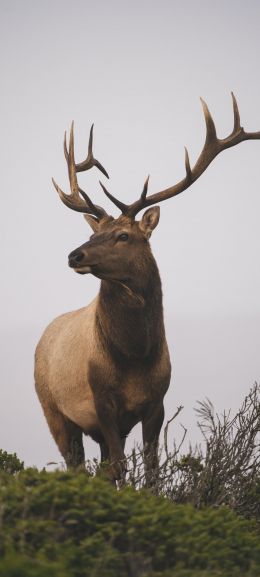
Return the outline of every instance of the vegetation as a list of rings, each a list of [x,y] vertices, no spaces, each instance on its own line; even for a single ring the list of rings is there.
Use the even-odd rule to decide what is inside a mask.
[[[260,573],[260,512],[259,427],[260,421],[259,388],[256,384],[245,400],[238,414],[232,419],[229,414],[216,415],[209,401],[199,405],[199,423],[205,442],[205,450],[191,447],[187,455],[181,454],[181,447],[175,447],[171,453],[168,447],[168,423],[165,432],[165,441],[159,470],[153,479],[148,479],[149,489],[144,487],[144,470],[141,451],[134,451],[129,458],[129,470],[125,486],[118,490],[105,479],[106,471],[90,463],[86,471],[77,473],[58,471],[52,473],[25,468],[16,456],[0,451],[0,577],[147,577],[258,577]]]
[[[198,424],[204,440],[204,447],[190,447],[188,453],[182,455],[182,447],[187,432],[185,428],[182,440],[179,446],[174,445],[173,450],[169,451],[168,434],[169,423],[180,413],[181,406],[173,417],[167,424],[164,432],[164,443],[159,470],[153,473],[154,478],[150,480],[155,493],[166,497],[176,503],[191,503],[197,508],[208,506],[219,507],[224,504],[247,518],[253,518],[260,521],[260,387],[256,382],[242,404],[241,408],[233,418],[229,412],[224,412],[222,416],[214,413],[214,408],[209,400],[198,404],[197,414],[199,419]],[[134,487],[139,489],[146,485],[142,451],[134,450],[129,458],[129,469],[128,482]]]

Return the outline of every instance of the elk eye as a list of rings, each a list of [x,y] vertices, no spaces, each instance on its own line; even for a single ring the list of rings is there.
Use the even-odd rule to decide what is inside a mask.
[[[129,237],[130,236],[126,233],[123,233],[118,236],[118,240],[123,241],[127,241]]]

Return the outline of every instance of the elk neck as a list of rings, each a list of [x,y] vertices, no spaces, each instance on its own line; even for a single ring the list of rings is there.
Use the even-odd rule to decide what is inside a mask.
[[[105,348],[111,352],[112,356],[121,356],[125,359],[140,359],[152,360],[161,348],[165,335],[164,331],[162,297],[161,281],[156,261],[150,251],[141,262],[137,262],[135,270],[125,282],[102,280],[100,290],[96,318],[97,326]]]

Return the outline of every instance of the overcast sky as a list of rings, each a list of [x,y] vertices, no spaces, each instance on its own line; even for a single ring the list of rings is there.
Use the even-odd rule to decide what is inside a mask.
[[[188,147],[192,165],[203,147],[205,129],[199,96],[206,100],[215,119],[219,137],[225,137],[232,129],[231,89],[236,95],[240,108],[242,125],[249,131],[260,130],[259,26],[260,4],[257,0],[170,0],[95,0],[44,0],[0,0],[1,118],[1,199],[2,267],[0,447],[17,454],[29,465],[43,466],[49,461],[61,459],[49,432],[34,390],[33,377],[34,348],[44,328],[56,315],[86,305],[99,291],[99,281],[93,277],[75,275],[67,266],[67,254],[87,239],[90,231],[83,218],[62,205],[51,183],[52,175],[65,191],[69,190],[62,148],[63,132],[75,121],[76,156],[79,162],[85,156],[90,125],[95,122],[94,152],[110,174],[109,190],[126,202],[133,202],[140,193],[145,177],[150,173],[150,193],[166,188],[184,177],[184,144]],[[244,143],[221,154],[195,184],[181,195],[162,204],[160,225],[153,234],[152,244],[163,282],[165,319],[173,366],[173,378],[166,400],[166,413],[170,417],[180,403],[186,407],[173,428],[173,434],[179,435],[181,421],[189,430],[190,440],[198,440],[194,407],[197,400],[209,397],[219,411],[229,407],[236,409],[254,381],[260,379],[260,273],[259,268],[260,160],[260,140]],[[96,201],[116,216],[117,210],[102,195],[98,182],[101,175],[95,169],[81,177],[80,182]],[[93,442],[87,444],[87,458],[98,453]],[[137,427],[129,442],[140,436]]]

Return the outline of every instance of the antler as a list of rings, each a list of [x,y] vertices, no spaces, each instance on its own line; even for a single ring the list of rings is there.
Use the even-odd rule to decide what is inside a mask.
[[[245,140],[260,139],[260,131],[251,133],[245,132],[240,123],[240,118],[239,111],[236,99],[232,91],[233,110],[234,116],[234,125],[232,133],[224,139],[218,139],[214,122],[206,103],[201,99],[206,125],[206,137],[204,146],[195,166],[191,170],[188,152],[185,147],[185,160],[186,174],[185,178],[173,186],[149,196],[147,196],[148,182],[149,177],[145,182],[141,197],[131,205],[119,204],[113,200],[122,211],[122,213],[133,218],[144,208],[150,206],[168,199],[179,194],[185,190],[194,182],[198,179],[217,155],[224,150],[237,144]],[[102,187],[111,200],[115,198]]]
[[[80,163],[76,164],[75,163],[76,172],[79,172],[87,170],[95,166],[108,178],[110,177],[105,169],[98,160],[94,158],[93,153],[92,146],[93,148],[93,130],[94,124],[92,124],[90,131],[89,141],[88,148],[88,154],[86,160]],[[64,139],[64,154],[67,161],[68,163],[68,158],[69,156],[67,148],[66,137],[66,132],[65,130]]]
[[[82,171],[87,170],[94,166],[95,166],[108,177],[108,175],[106,171],[99,161],[94,158],[92,149],[93,141],[93,125],[91,126],[88,149],[88,155],[85,161],[75,165],[74,148],[74,125],[72,121],[70,133],[69,146],[69,153],[67,149],[66,138],[66,133],[65,131],[64,144],[64,152],[68,167],[68,171],[71,191],[70,195],[64,193],[57,184],[53,178],[52,181],[61,199],[65,205],[74,210],[80,212],[93,215],[100,219],[108,215],[103,208],[94,204],[86,193],[79,187],[76,173]]]
[[[240,118],[239,111],[236,99],[232,91],[232,96],[234,120],[234,125],[233,130],[230,135],[223,139],[217,137],[215,125],[207,105],[205,101],[201,99],[206,126],[206,137],[204,146],[193,169],[191,169],[188,152],[185,146],[185,162],[186,174],[185,178],[174,185],[166,189],[148,196],[147,196],[149,176],[146,180],[140,198],[132,204],[127,205],[119,200],[110,193],[100,181],[100,183],[106,196],[119,208],[124,215],[134,218],[138,212],[147,207],[168,199],[179,194],[188,188],[194,182],[198,179],[217,155],[224,150],[240,143],[246,140],[260,139],[260,131],[256,132],[245,132],[240,123]],[[67,161],[71,191],[70,195],[65,194],[59,187],[53,179],[53,183],[61,199],[69,208],[81,212],[94,215],[99,219],[103,218],[108,215],[104,209],[97,205],[93,204],[89,197],[78,185],[76,173],[82,171],[87,170],[95,166],[104,174],[108,177],[107,173],[103,166],[94,158],[92,149],[93,141],[93,124],[91,127],[89,140],[87,160],[75,165],[74,150],[74,141],[73,124],[72,122],[69,144],[69,151],[67,150],[66,137],[65,132],[64,145],[64,153]]]

